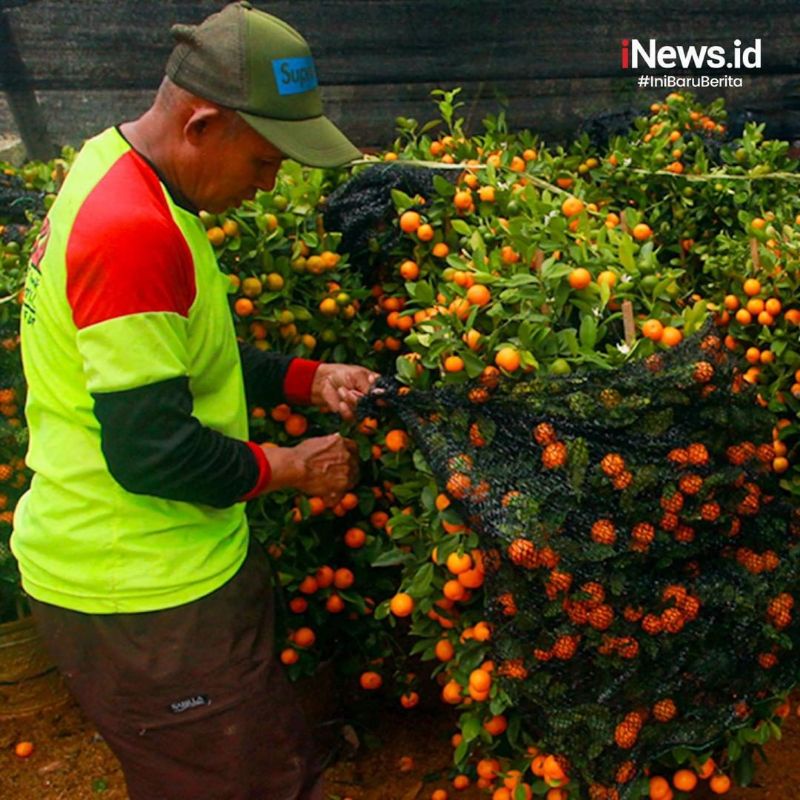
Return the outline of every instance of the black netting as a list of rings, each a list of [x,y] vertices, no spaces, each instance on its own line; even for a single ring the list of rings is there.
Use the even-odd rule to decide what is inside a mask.
[[[31,213],[42,216],[44,212],[44,193],[26,189],[21,179],[17,176],[0,173],[0,221],[7,222],[26,223],[28,218],[26,214]]]
[[[565,376],[417,391],[383,378],[380,398],[371,396],[366,413],[377,413],[387,402],[401,417],[440,483],[467,523],[481,537],[487,577],[485,588],[498,673],[546,751],[566,754],[571,773],[588,782],[616,787],[624,797],[627,773],[680,745],[700,752],[797,681],[797,631],[790,595],[797,587],[800,522],[776,497],[771,428],[775,421],[734,373],[716,329],[709,328],[681,345],[615,371],[589,371]]]
[[[323,217],[325,230],[342,232],[341,250],[348,253],[352,264],[364,273],[369,273],[375,255],[380,252],[387,253],[394,247],[400,235],[399,228],[390,224],[397,214],[391,195],[391,190],[396,189],[412,197],[418,195],[424,199],[434,195],[433,178],[436,173],[454,181],[458,171],[444,169],[438,170],[392,162],[387,162],[372,166],[358,173],[330,195],[326,202]]]

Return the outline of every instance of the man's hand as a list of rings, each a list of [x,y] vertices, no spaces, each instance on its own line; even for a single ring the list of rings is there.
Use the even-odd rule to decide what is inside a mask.
[[[311,404],[319,408],[326,408],[339,414],[344,420],[352,420],[354,416],[353,412],[360,398],[368,393],[378,374],[360,366],[330,363],[332,364],[322,364],[318,367],[314,376],[311,393]]]
[[[309,438],[292,448],[262,448],[271,466],[272,475],[266,491],[275,491],[292,487],[310,496],[320,496],[329,507],[335,505],[344,493],[355,484],[358,478],[358,460],[356,444],[352,440],[344,438],[337,433],[326,436]]]

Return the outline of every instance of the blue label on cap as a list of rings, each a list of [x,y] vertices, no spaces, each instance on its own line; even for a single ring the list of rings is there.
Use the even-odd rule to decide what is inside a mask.
[[[279,95],[291,95],[309,91],[317,87],[317,79],[313,59],[309,56],[272,60],[273,68]]]

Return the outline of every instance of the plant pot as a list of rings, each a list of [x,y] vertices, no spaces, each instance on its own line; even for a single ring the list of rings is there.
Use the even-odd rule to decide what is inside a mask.
[[[70,698],[68,691],[46,650],[31,617],[25,617],[19,620],[0,624],[0,719],[24,716],[67,703]]]

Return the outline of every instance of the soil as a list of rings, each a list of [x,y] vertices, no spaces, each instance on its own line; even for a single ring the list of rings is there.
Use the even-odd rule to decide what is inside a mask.
[[[453,731],[452,717],[437,709],[415,711],[384,711],[371,719],[368,727],[337,721],[335,725],[339,759],[325,773],[326,800],[427,800],[435,788],[447,788],[451,799],[468,800],[485,800],[490,796],[473,788],[456,793],[449,784],[448,775],[452,753],[449,738]],[[122,775],[114,756],[77,707],[70,702],[60,708],[15,720],[0,721],[0,799],[5,800],[128,800]],[[728,792],[727,800],[800,800],[800,719],[793,715],[786,721],[783,739],[766,746],[769,763],[760,765],[753,786]],[[24,740],[33,742],[35,749],[30,757],[23,759],[14,754],[14,744]],[[410,770],[402,771],[401,757],[411,757]]]

